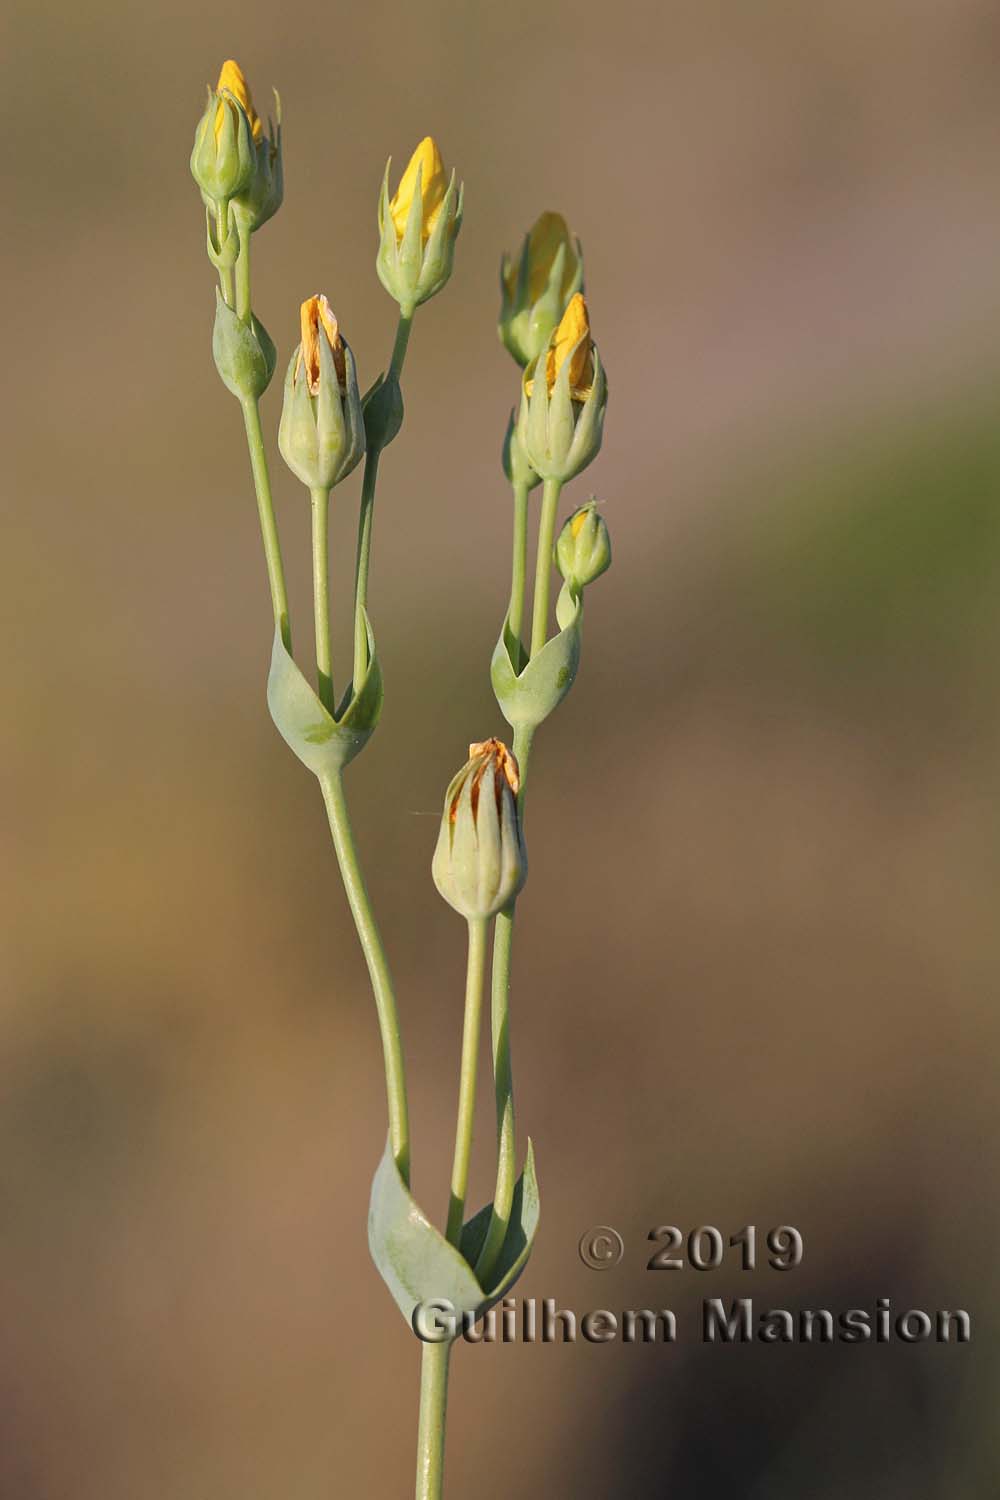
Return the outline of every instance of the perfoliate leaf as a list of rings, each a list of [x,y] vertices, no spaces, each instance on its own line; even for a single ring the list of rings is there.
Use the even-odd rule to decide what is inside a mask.
[[[366,614],[365,621],[368,640],[368,665],[359,685],[350,684],[335,716],[330,714],[285,647],[279,629],[275,631],[267,690],[268,707],[276,727],[299,759],[318,776],[339,772],[359,753],[373,732],[381,711],[383,688],[372,628]]]
[[[561,615],[565,622],[557,635],[548,641],[538,654],[518,671],[520,643],[515,640],[506,620],[492,658],[491,679],[495,695],[505,718],[512,727],[535,728],[551,714],[570,690],[578,669],[581,645],[582,597],[575,597]]]
[[[463,1313],[479,1318],[504,1296],[522,1272],[530,1254],[539,1219],[539,1197],[530,1141],[524,1170],[515,1188],[508,1230],[489,1289],[482,1288],[471,1268],[486,1237],[491,1207],[482,1208],[462,1229],[461,1252],[449,1243],[423,1212],[401,1177],[389,1143],[374,1176],[369,1213],[369,1245],[372,1258],[408,1324],[413,1328],[415,1311],[422,1305],[445,1302],[461,1321]]]

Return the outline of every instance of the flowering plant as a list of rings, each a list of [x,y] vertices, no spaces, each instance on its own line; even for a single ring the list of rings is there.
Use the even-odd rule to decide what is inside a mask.
[[[379,460],[403,425],[401,378],[416,310],[447,286],[462,222],[463,192],[430,136],[419,143],[392,194],[387,163],[378,204],[377,274],[400,310],[389,364],[362,396],[354,354],[326,295],[312,295],[300,303],[300,339],[288,363],[277,440],[282,459],[311,495],[314,660],[313,685],[293,655],[290,610],[259,405],[277,364],[275,347],[252,305],[251,238],[279,209],[283,194],[281,106],[266,131],[239,65],[226,61],[196,130],[190,167],[205,204],[208,257],[219,274],[212,348],[219,375],[242,408],[272,604],[274,632],[266,701],[277,730],[320,785],[345,892],[369,971],[383,1047],[389,1139],[373,1180],[369,1218],[371,1257],[413,1331],[420,1307],[442,1299],[467,1320],[479,1318],[507,1292],[528,1262],[539,1219],[539,1195],[530,1140],[520,1175],[517,1171],[509,1018],[511,958],[517,900],[526,878],[525,795],[534,734],[574,684],[579,662],[585,589],[611,564],[608,530],[592,499],[576,510],[555,538],[561,488],[590,463],[600,448],[608,388],[583,297],[583,251],[559,214],[544,212],[525,238],[519,259],[502,259],[500,338],[522,368],[519,403],[509,422],[502,455],[514,496],[510,601],[490,667],[495,697],[513,733],[512,750],[495,737],[470,744],[469,758],[448,785],[431,873],[441,894],[468,924],[468,962],[455,1146],[445,1230],[437,1229],[410,1191],[411,1150],[404,1062],[394,985],[363,875],[346,799],[344,773],[377,727],[383,699],[382,674],[367,602]],[[352,673],[338,698],[331,650],[328,521],[331,493],[363,462],[354,571]],[[496,1187],[490,1205],[465,1218],[482,1006],[492,923],[491,1024],[497,1131]],[[454,1331],[422,1346],[416,1500],[442,1495],[448,1370]],[[530,630],[526,626],[530,495],[542,486]],[[550,591],[553,565],[563,578],[551,630]]]

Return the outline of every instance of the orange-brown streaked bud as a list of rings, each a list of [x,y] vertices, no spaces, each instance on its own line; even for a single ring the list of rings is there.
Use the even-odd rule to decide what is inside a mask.
[[[300,308],[301,341],[295,375],[297,381],[304,371],[310,394],[318,395],[320,387],[320,339],[324,338],[328,343],[339,383],[343,390],[346,378],[346,365],[343,340],[340,333],[338,321],[325,295],[317,294],[305,300]]]
[[[495,738],[471,744],[469,760],[448,786],[432,871],[438,890],[454,909],[471,921],[489,919],[511,902],[523,885],[527,872],[527,858],[520,826],[517,799],[520,782],[517,760],[502,742]]]
[[[291,357],[286,376],[277,443],[283,458],[299,479],[312,490],[330,490],[351,472],[366,452],[365,424],[353,354],[324,295],[318,294],[303,301],[300,312],[301,340]]]
[[[228,59],[223,63],[216,88],[216,95],[222,95],[225,91],[232,95],[243,109],[249,122],[254,143],[259,143],[263,136],[263,125],[255,110],[248,82],[239,65],[234,59]],[[220,99],[216,113],[215,129],[216,141],[220,138],[224,121],[224,100]]]
[[[517,796],[520,788],[520,777],[518,763],[513,753],[498,738],[492,737],[488,741],[471,743],[469,747],[469,760],[476,764],[472,774],[472,785],[471,792],[474,814],[477,810],[483,781],[488,772],[493,784],[493,791],[499,807],[504,784]],[[452,821],[454,821],[458,799],[456,795],[452,809]]]

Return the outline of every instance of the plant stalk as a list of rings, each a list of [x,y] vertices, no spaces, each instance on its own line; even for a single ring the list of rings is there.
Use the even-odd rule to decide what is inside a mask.
[[[489,1225],[474,1271],[481,1285],[487,1290],[508,1230],[517,1174],[515,1119],[509,1016],[512,955],[516,898],[496,917],[492,960],[491,1023],[496,1115],[498,1165]],[[521,728],[515,731],[513,750],[522,774],[517,806],[523,825],[524,792],[534,730]]]
[[[249,325],[251,318],[251,279],[250,268],[251,234],[246,221],[241,222],[240,216],[236,215],[235,220],[240,236],[240,246],[235,269],[235,310],[239,318],[245,325]]]
[[[340,773],[326,773],[319,778],[343,883],[367,966],[374,994],[384,1058],[390,1139],[394,1157],[404,1182],[409,1182],[410,1156],[408,1110],[402,1044],[393,984],[386,955],[361,869]]]
[[[440,1500],[443,1493],[443,1473],[449,1365],[452,1345],[450,1341],[442,1343],[423,1343],[422,1348],[415,1500]]]
[[[320,487],[311,489],[312,525],[312,547],[314,614],[318,693],[320,699],[332,716],[335,706],[331,655],[328,542],[329,522],[329,490]]]
[[[274,619],[286,649],[291,653],[291,638],[288,601],[281,549],[274,509],[258,404],[257,400],[249,399],[241,403],[244,417],[248,447],[256,495]]]
[[[228,232],[228,219],[229,205],[221,202],[216,204],[216,237],[220,254]],[[232,268],[220,266],[218,270],[223,298],[227,305],[232,308],[235,300]]]
[[[514,515],[511,595],[509,613],[509,625],[514,638],[520,643],[523,626],[527,562],[527,528],[529,491],[527,485],[518,482],[513,488]]]
[[[356,686],[361,680],[367,666],[368,643],[365,622],[371,555],[374,503],[381,449],[374,447],[366,451],[360,507],[356,566],[353,680]],[[390,364],[390,372],[398,379],[401,374],[408,346],[413,317],[400,311]]]
[[[479,917],[468,921],[468,957],[459,1096],[451,1190],[445,1238],[457,1248],[460,1242],[467,1190],[473,1131],[476,1082],[486,951],[487,921]]]
[[[562,486],[560,480],[544,479],[537,554],[530,653],[532,659],[546,643],[548,632],[549,599],[558,502]]]
[[[401,309],[398,321],[390,363],[390,371],[398,379],[401,374],[407,351],[414,313],[404,314]]]

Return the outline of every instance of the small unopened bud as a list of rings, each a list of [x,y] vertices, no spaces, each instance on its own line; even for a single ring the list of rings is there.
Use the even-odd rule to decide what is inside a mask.
[[[389,168],[387,164],[379,205],[379,247],[376,263],[379,278],[406,317],[443,287],[452,273],[455,241],[462,223],[463,186],[456,187],[455,172],[448,177],[438,148],[432,137],[426,137],[416,148],[393,196],[389,195]]]
[[[576,511],[565,524],[559,536],[555,550],[555,559],[560,573],[571,589],[580,591],[607,570],[611,563],[611,549],[609,532],[603,517],[599,514],[596,501],[591,499],[587,504]]]
[[[209,90],[207,106],[197,128],[190,164],[192,174],[206,199],[222,206],[250,185],[256,166],[256,142],[263,127],[253,109],[245,79],[237,64],[229,60],[223,65],[216,90]]]
[[[581,244],[572,236],[564,219],[558,213],[546,212],[541,214],[524,241],[519,259],[504,255],[501,266],[502,304],[498,327],[502,342],[523,368],[544,350],[572,298],[583,286],[583,262]]]
[[[267,331],[253,314],[245,324],[224,300],[216,288],[216,314],[213,332],[213,353],[218,372],[227,388],[242,401],[258,400],[269,385],[276,361],[276,351]]]
[[[243,223],[250,232],[255,232],[275,214],[282,204],[284,188],[282,142],[282,114],[280,97],[275,89],[275,120],[269,118],[266,132],[258,119],[260,134],[255,134],[255,167],[248,186],[234,199],[234,206]]]
[[[527,859],[516,801],[520,783],[517,760],[501,741],[494,739],[470,745],[470,759],[447,787],[440,831],[431,870],[439,892],[454,909],[469,920],[488,919],[502,910],[519,892],[527,876]]]
[[[340,333],[339,324],[325,296],[319,295],[307,299],[301,306],[301,340],[292,357],[286,376],[283,407],[279,428],[279,448],[286,463],[306,486],[329,490],[355,468],[365,451],[365,429],[353,355]]]
[[[596,455],[600,449],[607,398],[607,382],[596,347],[592,339],[586,302],[579,292],[573,296],[546,349],[525,369],[522,385],[522,396],[517,422],[517,434],[529,464],[543,478],[566,482],[580,472]]]

